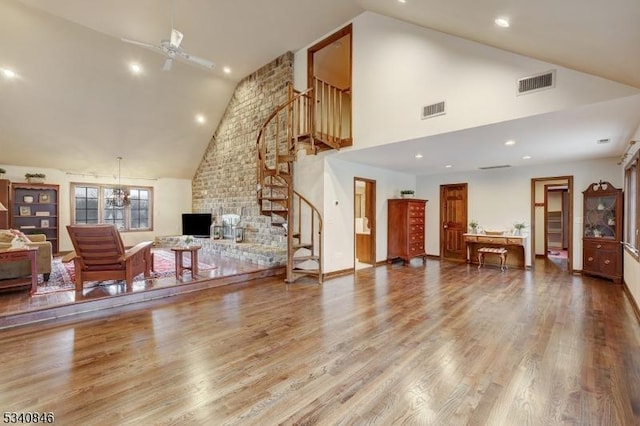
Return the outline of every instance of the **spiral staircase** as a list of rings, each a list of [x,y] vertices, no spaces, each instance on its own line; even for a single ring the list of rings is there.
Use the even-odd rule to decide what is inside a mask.
[[[319,284],[323,281],[322,258],[322,217],[319,210],[306,198],[294,189],[294,164],[299,150],[304,149],[308,155],[331,149],[339,149],[344,146],[351,145],[351,139],[349,122],[351,114],[345,108],[350,102],[350,93],[316,78],[311,88],[301,92],[295,91],[290,84],[288,91],[288,100],[273,111],[261,127],[257,139],[257,199],[262,215],[270,217],[271,225],[284,228],[287,238],[287,252],[286,283],[292,283],[302,277],[317,277]]]

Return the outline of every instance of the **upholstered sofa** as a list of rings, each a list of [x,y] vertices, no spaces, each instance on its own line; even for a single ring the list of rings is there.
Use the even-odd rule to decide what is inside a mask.
[[[43,280],[48,281],[52,268],[52,246],[44,234],[33,234],[27,236],[29,242],[24,243],[29,246],[38,248],[37,257],[37,270],[38,274],[43,274]],[[19,261],[0,264],[0,280],[27,276],[31,276],[30,261]],[[11,242],[15,236],[10,230],[4,230],[0,229],[0,249],[6,249],[11,247]]]

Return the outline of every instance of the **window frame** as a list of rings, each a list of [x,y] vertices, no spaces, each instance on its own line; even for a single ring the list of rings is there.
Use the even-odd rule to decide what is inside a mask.
[[[624,224],[625,228],[623,234],[623,239],[625,250],[637,260],[640,260],[640,164],[640,151],[637,151],[624,168],[624,213],[625,217]],[[635,188],[631,185],[635,183]]]
[[[70,187],[70,222],[76,225],[76,188],[94,188],[98,193],[98,217],[97,224],[111,223],[113,222],[105,222],[104,214],[106,205],[105,189],[124,188],[131,194],[134,191],[147,191],[149,195],[148,202],[148,227],[144,228],[131,228],[132,221],[131,206],[124,206],[124,227],[118,231],[123,232],[149,232],[154,230],[153,216],[154,206],[154,188],[149,186],[133,185],[118,185],[98,183],[76,182],[71,182]]]

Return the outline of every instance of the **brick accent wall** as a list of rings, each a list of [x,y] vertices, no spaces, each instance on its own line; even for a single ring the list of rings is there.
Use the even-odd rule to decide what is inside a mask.
[[[288,52],[244,79],[238,85],[196,171],[192,183],[193,212],[211,212],[217,217],[222,209],[223,214],[235,213],[243,215],[241,223],[245,228],[245,242],[286,248],[286,240],[283,229],[270,226],[270,218],[260,215],[256,194],[256,141],[258,130],[272,111],[287,100],[287,92],[288,84],[293,82],[293,53]]]

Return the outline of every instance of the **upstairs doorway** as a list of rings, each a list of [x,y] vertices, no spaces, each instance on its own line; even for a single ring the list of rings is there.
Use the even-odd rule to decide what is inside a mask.
[[[352,25],[350,24],[308,49],[308,88],[314,88],[313,94],[314,116],[314,134],[322,140],[340,147],[351,146],[352,142],[351,132],[352,62]]]
[[[375,266],[376,262],[376,213],[376,181],[364,178],[354,177],[354,184],[354,266],[356,270],[368,267]]]

